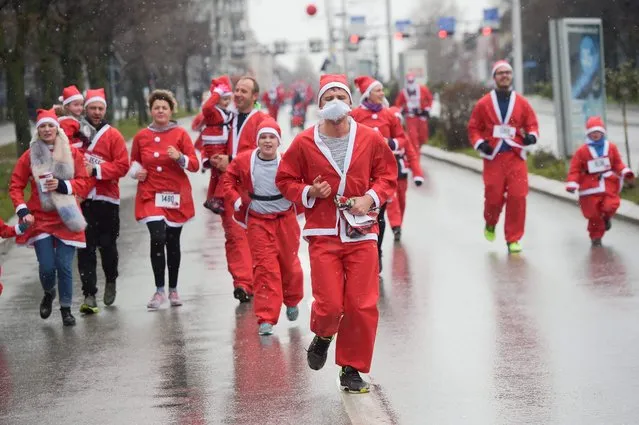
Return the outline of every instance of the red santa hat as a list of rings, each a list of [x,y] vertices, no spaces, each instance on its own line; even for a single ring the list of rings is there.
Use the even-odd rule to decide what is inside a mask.
[[[318,107],[320,103],[320,100],[324,93],[330,89],[335,88],[339,88],[344,90],[347,92],[352,104],[352,97],[351,93],[346,76],[339,74],[325,74],[320,77],[320,86],[317,98],[318,100]]]
[[[268,119],[263,120],[258,127],[257,138],[258,142],[260,137],[262,134],[271,134],[275,135],[279,143],[281,143],[281,128],[275,120],[271,118],[266,118]]]
[[[74,101],[78,100],[82,100],[84,99],[82,95],[78,89],[74,84],[63,89],[62,96],[59,97],[59,101],[64,105],[66,105]]]
[[[414,74],[412,73],[407,73],[405,79],[406,77],[406,82],[410,83],[414,83],[416,78]]]
[[[232,89],[232,85],[230,79],[227,75],[223,75],[211,81],[211,91],[216,91],[223,97],[231,96],[233,94]]]
[[[98,89],[91,89],[87,90],[86,95],[85,107],[94,102],[99,102],[103,103],[105,107],[107,106],[106,99],[105,91],[102,87]]]
[[[507,61],[503,60],[498,60],[494,65],[492,69],[492,76],[494,77],[496,73],[500,68],[504,68],[511,71],[512,73],[513,69],[512,67]]]
[[[46,123],[50,123],[58,127],[60,126],[58,120],[57,115],[53,109],[46,110],[44,109],[38,109],[37,112],[36,128]]]
[[[362,99],[368,98],[372,90],[377,86],[382,86],[382,83],[369,76],[358,76],[354,81],[362,95]]]
[[[603,120],[600,116],[593,116],[588,118],[586,125],[586,134],[587,136],[594,132],[600,132],[606,135],[606,129]]]

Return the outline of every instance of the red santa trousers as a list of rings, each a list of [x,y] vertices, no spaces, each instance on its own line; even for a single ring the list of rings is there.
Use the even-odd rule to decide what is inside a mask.
[[[604,219],[609,219],[613,217],[620,205],[620,197],[614,193],[601,193],[580,197],[579,201],[582,212],[585,218],[588,219],[588,231],[591,239],[601,239],[605,232],[605,224]]]
[[[408,184],[408,179],[404,178],[405,179],[400,178],[398,181],[397,189],[393,197],[391,202],[387,204],[387,210],[386,210],[391,228],[401,227],[406,205],[406,195]]]
[[[428,142],[429,135],[428,122],[420,117],[413,117],[407,116],[405,119],[409,137],[412,142],[416,148],[416,151],[419,155],[421,145]]]
[[[221,183],[221,175],[220,171],[215,168],[210,168],[210,178],[206,198],[208,200],[214,198],[224,198],[224,189]]]
[[[338,236],[317,236],[310,238],[309,246],[312,286],[314,300],[311,312],[311,329],[317,336],[328,337],[337,334],[336,347],[336,363],[340,366],[350,366],[363,373],[368,373],[371,365],[379,314],[377,304],[379,296],[378,257],[377,243],[373,240],[359,242],[343,243]]]
[[[483,178],[485,187],[484,217],[487,225],[496,226],[504,204],[506,204],[505,233],[506,241],[510,243],[519,241],[523,236],[524,232],[526,212],[526,197],[528,193],[528,174],[526,161],[512,151],[499,153],[493,160],[484,160]]]
[[[297,306],[303,297],[303,273],[298,256],[300,241],[300,229],[294,209],[280,214],[261,215],[250,213],[248,220],[248,227],[247,234],[253,261],[253,271],[254,309],[259,324],[266,322],[277,325],[282,303],[288,307]]]
[[[271,117],[275,120],[277,121],[278,117],[279,110],[279,106],[268,106],[268,112]]]
[[[225,200],[224,207],[224,211],[222,215],[222,224],[225,234],[225,247],[228,269],[232,276],[234,288],[241,287],[249,294],[253,294],[253,287],[252,264],[251,254],[245,229],[240,226],[233,218],[234,209],[233,204]]]

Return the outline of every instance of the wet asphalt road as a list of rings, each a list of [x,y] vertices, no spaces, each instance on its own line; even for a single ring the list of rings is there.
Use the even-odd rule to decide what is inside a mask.
[[[527,229],[521,256],[508,256],[500,223],[497,241],[491,244],[482,239],[482,184],[480,175],[424,159],[428,177],[426,187],[410,189],[404,235],[399,245],[386,236],[378,337],[371,376],[375,384],[374,403],[386,418],[367,423],[436,424],[631,424],[639,423],[639,304],[635,296],[639,270],[633,242],[639,240],[638,226],[615,221],[603,248],[591,250],[583,220],[576,206],[532,193],[529,197]],[[5,291],[0,299],[0,424],[48,424],[88,422],[98,424],[329,424],[366,423],[352,414],[353,403],[363,403],[369,396],[345,396],[338,391],[332,349],[326,367],[318,373],[307,368],[304,351],[312,337],[308,328],[310,296],[307,246],[303,241],[300,254],[305,269],[306,293],[298,322],[288,322],[283,314],[272,337],[259,337],[250,305],[238,306],[226,268],[220,219],[202,208],[206,179],[199,173],[191,178],[198,207],[196,219],[185,227],[182,240],[183,254],[179,288],[186,305],[148,313],[145,306],[154,289],[149,259],[147,228],[134,222],[131,198],[122,204],[121,268],[116,305],[88,318],[76,313],[78,326],[63,329],[57,310],[46,322],[38,317],[38,304],[41,296],[34,251],[16,247],[0,258],[5,266]],[[123,180],[125,196],[132,194],[132,181]],[[82,300],[77,279],[74,313]]]

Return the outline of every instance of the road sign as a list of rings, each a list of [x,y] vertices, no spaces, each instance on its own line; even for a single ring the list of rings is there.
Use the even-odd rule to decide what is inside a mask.
[[[403,33],[408,32],[412,24],[411,20],[407,19],[405,20],[397,20],[395,23],[395,28],[397,32],[399,32]]]
[[[441,17],[438,21],[438,26],[440,31],[445,31],[448,35],[452,35],[455,31],[456,21],[455,17]]]
[[[362,15],[363,16],[351,16],[350,21],[349,34],[356,34],[362,37],[366,35],[367,27],[366,21],[366,17]]]
[[[482,27],[486,28],[497,29],[500,27],[500,21],[499,12],[498,8],[489,8],[483,10],[483,16]]]
[[[320,39],[310,39],[309,42],[309,47],[311,52],[314,53],[318,53],[323,51],[323,41]]]

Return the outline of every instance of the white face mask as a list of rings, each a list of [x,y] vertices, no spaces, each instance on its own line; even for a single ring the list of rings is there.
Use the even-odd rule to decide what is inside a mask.
[[[326,103],[324,106],[318,113],[319,117],[322,119],[332,121],[338,121],[347,115],[351,110],[350,106],[344,102],[338,99],[335,99]]]

